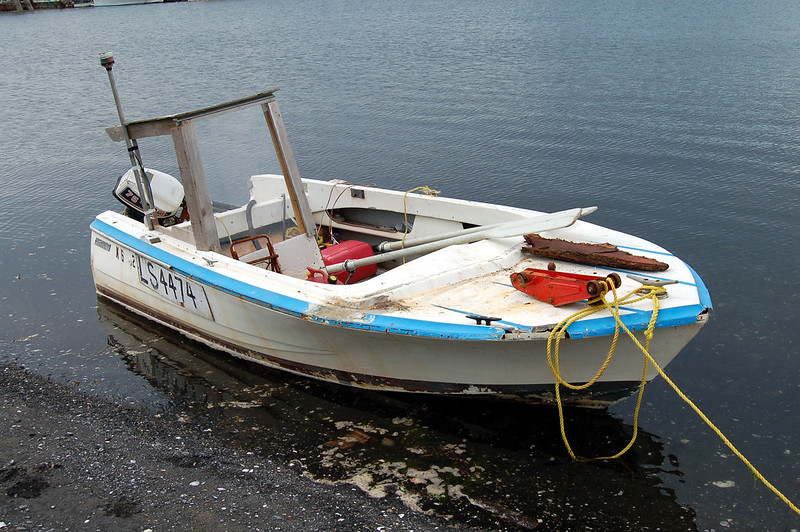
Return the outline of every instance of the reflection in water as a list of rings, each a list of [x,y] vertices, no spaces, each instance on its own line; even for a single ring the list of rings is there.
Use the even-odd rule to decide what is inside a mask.
[[[562,445],[556,408],[484,400],[444,398],[365,391],[308,380],[247,363],[188,340],[100,299],[97,310],[110,344],[132,371],[172,398],[186,420],[258,455],[282,458],[301,474],[322,482],[351,483],[374,497],[399,496],[409,507],[451,517],[455,522],[496,529],[603,529],[630,528],[695,529],[693,510],[678,505],[672,492],[661,487],[660,475],[680,475],[676,456],[664,457],[656,437],[640,431],[635,447],[618,461],[578,463],[571,460]],[[626,445],[633,428],[601,411],[567,410],[566,428],[575,451],[582,456],[609,455]]]

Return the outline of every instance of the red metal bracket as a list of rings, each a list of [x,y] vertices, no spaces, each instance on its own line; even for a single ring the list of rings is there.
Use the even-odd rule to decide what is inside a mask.
[[[621,278],[615,273],[602,277],[578,274],[528,268],[520,272],[512,273],[510,277],[512,284],[516,289],[554,306],[559,306],[578,301],[595,298],[611,288],[611,283],[616,287],[621,286]]]

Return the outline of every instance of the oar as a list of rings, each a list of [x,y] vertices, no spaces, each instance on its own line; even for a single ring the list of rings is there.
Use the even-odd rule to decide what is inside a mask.
[[[385,241],[377,245],[375,249],[379,252],[386,252],[413,247],[419,245],[469,234],[479,233],[496,229],[508,228],[512,231],[516,230],[515,225],[519,224],[525,227],[529,224],[536,224],[541,221],[550,222],[554,216],[567,215],[573,217],[575,212],[579,210],[583,212],[578,216],[583,216],[597,209],[597,207],[591,207],[593,208],[573,209],[533,216],[528,218],[495,224],[483,225],[442,234],[432,235],[410,239],[393,241]],[[529,231],[525,231],[518,234],[524,234],[542,231],[547,229],[537,229]]]
[[[408,248],[408,242],[405,248],[386,252],[360,259],[349,259],[343,262],[325,267],[324,270],[328,273],[343,271],[353,272],[360,267],[404,257],[413,254],[422,254],[442,249],[451,245],[465,244],[492,238],[504,238],[568,227],[580,217],[595,211],[598,207],[578,208],[548,214],[544,214],[504,223],[487,226],[472,228],[459,232],[415,239],[415,244]]]

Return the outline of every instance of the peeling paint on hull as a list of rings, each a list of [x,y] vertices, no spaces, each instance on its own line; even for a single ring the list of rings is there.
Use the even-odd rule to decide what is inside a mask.
[[[153,321],[177,331],[191,339],[239,358],[298,375],[338,384],[380,391],[422,393],[445,395],[477,395],[530,403],[550,404],[556,402],[553,383],[540,385],[520,384],[499,385],[450,382],[437,382],[403,379],[395,379],[289,362],[266,353],[247,350],[188,326],[167,315],[156,313],[119,294],[114,294],[104,289],[98,289],[98,294],[112,302]],[[561,390],[563,403],[570,405],[591,408],[604,408],[632,394],[640,384],[639,380],[607,383],[599,383],[586,392],[579,393],[568,390]]]

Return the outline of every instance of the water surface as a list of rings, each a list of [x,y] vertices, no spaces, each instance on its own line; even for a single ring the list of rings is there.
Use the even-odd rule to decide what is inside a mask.
[[[668,368],[668,372],[777,487],[798,502],[798,317],[800,121],[800,5],[786,1],[751,3],[509,2],[309,2],[232,0],[45,12],[0,18],[0,241],[1,309],[0,356],[90,391],[158,409],[194,409],[232,421],[231,439],[295,459],[315,478],[358,483],[368,472],[388,496],[411,496],[410,503],[489,527],[531,527],[541,519],[555,527],[614,526],[716,529],[796,529],[799,519],[758,482],[659,378],[646,391],[639,444],[620,464],[572,465],[561,444],[555,410],[454,401],[431,401],[342,390],[251,368],[142,322],[96,299],[88,264],[88,226],[98,211],[118,208],[109,191],[129,162],[123,146],[110,142],[102,130],[117,120],[98,52],[112,49],[117,59],[116,76],[129,120],[184,111],[275,88],[302,175],[407,189],[426,184],[450,196],[549,210],[598,204],[592,221],[654,240],[689,262],[707,282],[715,305],[711,321]],[[255,113],[229,115],[203,123],[199,135],[213,196],[222,202],[244,202],[249,174],[277,171],[262,118]],[[614,451],[631,431],[633,400],[600,414],[571,413],[575,441],[587,454]],[[178,174],[168,140],[143,141],[145,163]],[[443,502],[429,471],[466,494]],[[356,429],[370,438],[344,450],[336,443]],[[421,472],[399,480],[391,464],[402,463]],[[270,439],[273,422],[297,437]]]

